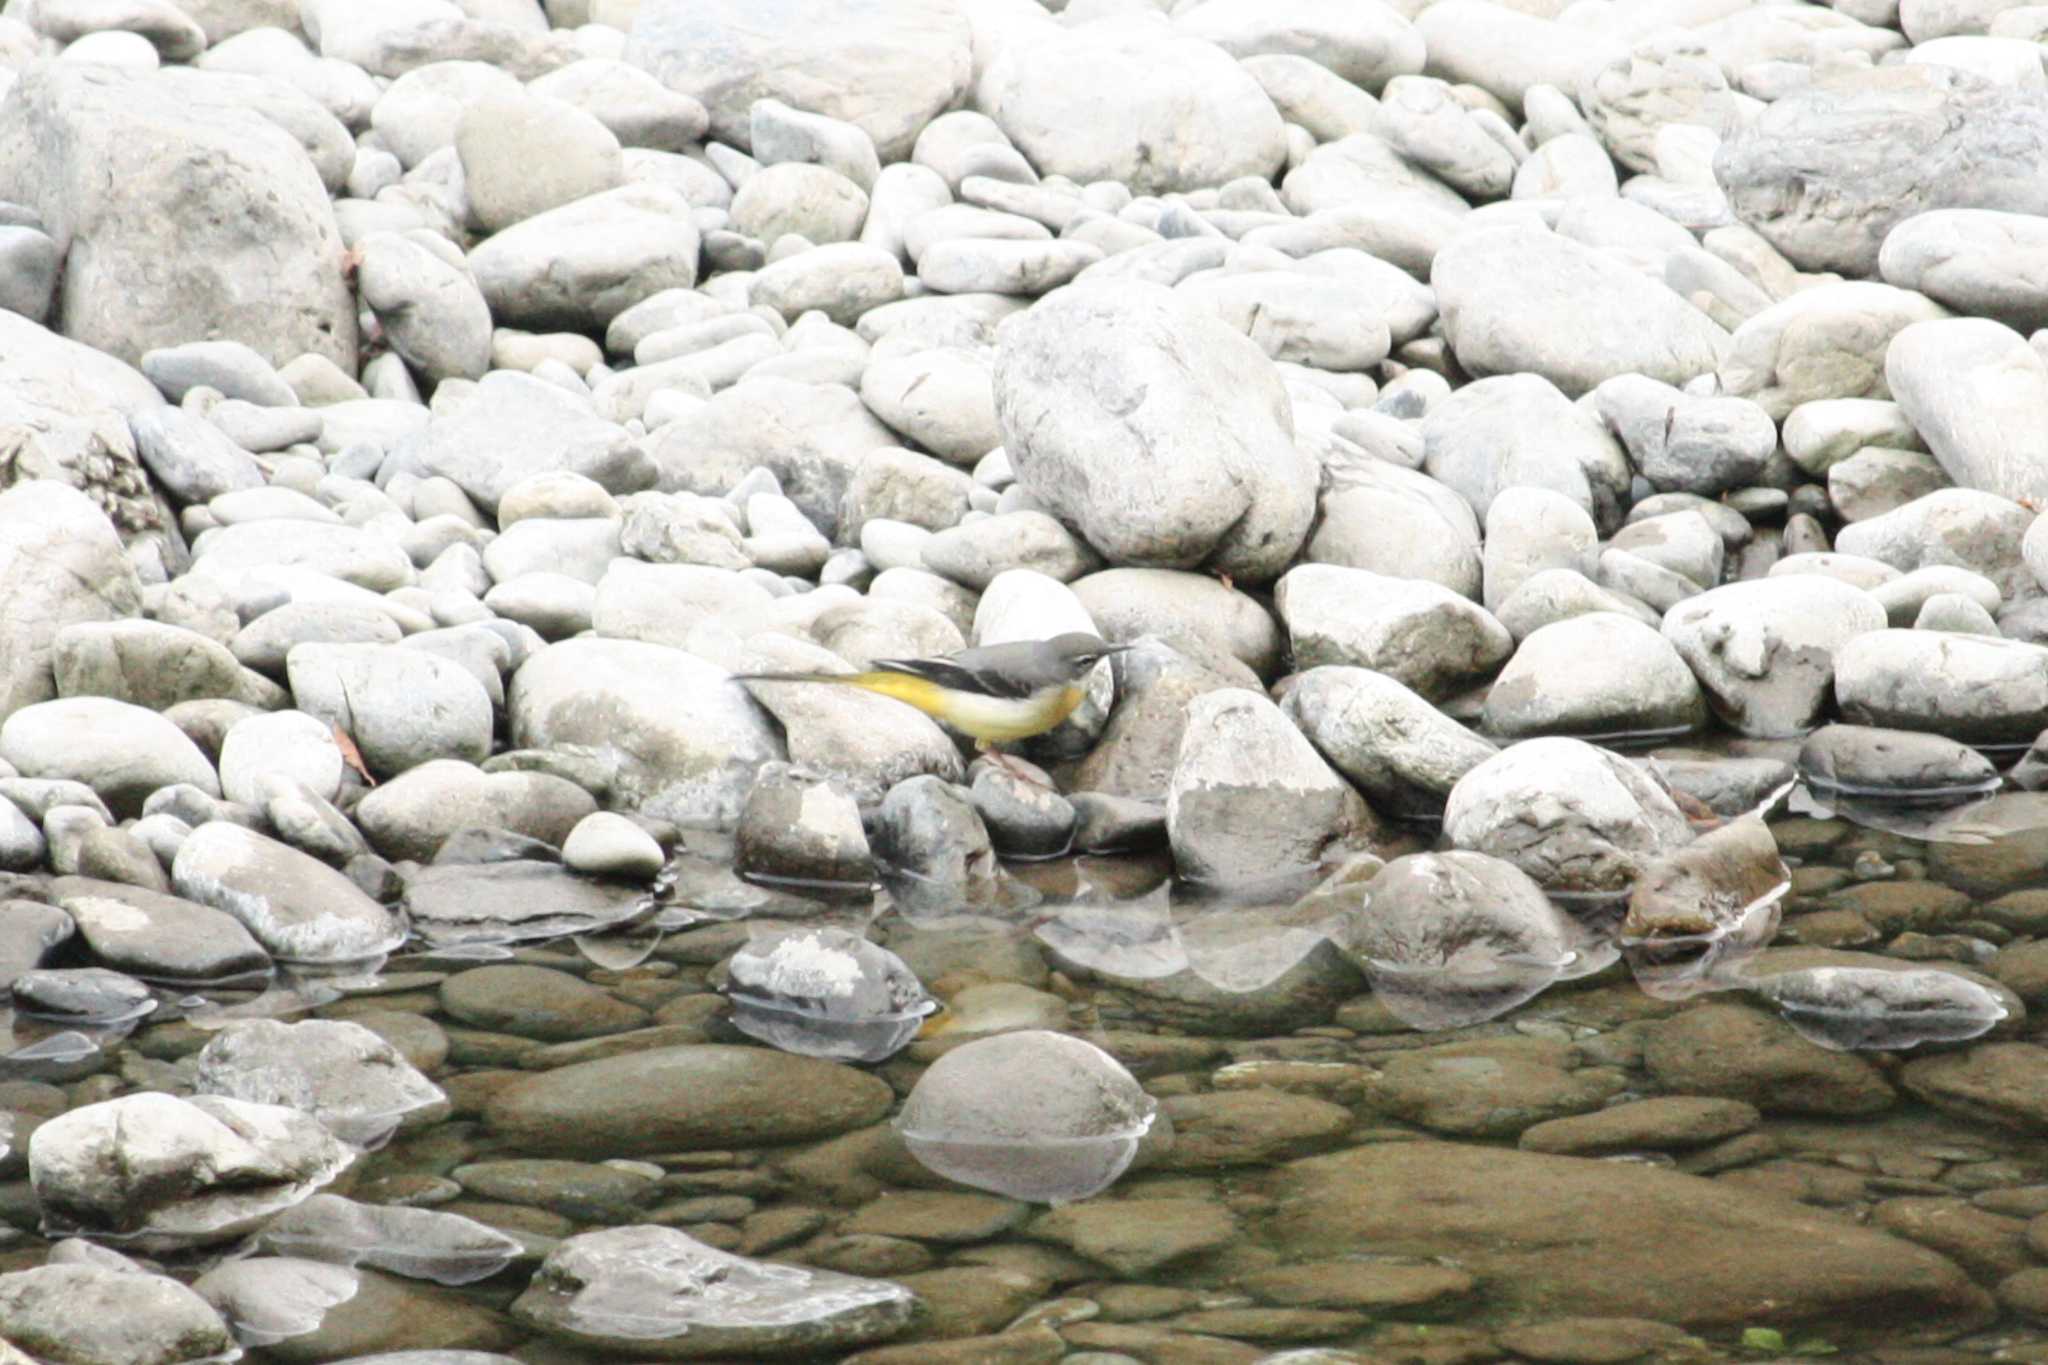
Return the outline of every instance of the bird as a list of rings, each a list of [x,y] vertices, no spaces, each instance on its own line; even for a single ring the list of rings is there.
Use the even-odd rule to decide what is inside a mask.
[[[1048,732],[1074,711],[1085,696],[1084,678],[1099,660],[1127,649],[1087,633],[1069,632],[1046,639],[984,646],[933,658],[875,660],[867,669],[848,673],[761,673],[734,675],[741,682],[820,683],[854,687],[906,703],[975,740],[978,749],[1013,773],[1019,773],[996,746]]]

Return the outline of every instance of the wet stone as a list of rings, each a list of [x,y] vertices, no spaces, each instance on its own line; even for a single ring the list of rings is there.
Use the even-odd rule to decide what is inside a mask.
[[[388,952],[405,937],[398,917],[363,893],[343,875],[306,854],[225,820],[201,824],[184,842],[171,871],[178,894],[233,914],[268,952],[280,960],[304,962],[354,961]]]
[[[571,1344],[656,1358],[739,1357],[838,1351],[897,1335],[909,1322],[916,1302],[908,1290],[886,1282],[824,1271],[752,1261],[716,1250],[674,1229],[637,1226],[582,1234],[555,1248],[510,1311],[516,1319]]]
[[[1345,1106],[1306,1096],[1266,1088],[1170,1097],[1162,1105],[1174,1128],[1174,1145],[1152,1165],[1157,1170],[1199,1170],[1227,1166],[1264,1166],[1333,1147],[1353,1126],[1353,1114]]]
[[[178,1248],[232,1239],[331,1181],[357,1154],[312,1117],[293,1109],[214,1096],[184,1100],[148,1091],[75,1109],[38,1127],[30,1145],[30,1178],[49,1230],[85,1232],[143,1250]]]
[[[237,1340],[250,1346],[268,1346],[317,1331],[331,1310],[357,1296],[360,1277],[346,1267],[289,1257],[261,1256],[222,1263],[194,1281],[193,1290],[209,1302],[233,1331]]]
[[[484,1107],[485,1122],[509,1150],[527,1154],[604,1157],[742,1147],[830,1136],[870,1125],[886,1115],[895,1097],[886,1083],[848,1067],[755,1047],[705,1045],[662,1047],[559,1067],[514,1081],[494,1093]]]
[[[1145,1276],[1174,1261],[1226,1247],[1240,1235],[1236,1220],[1225,1206],[1205,1200],[1144,1198],[1128,1200],[1098,1200],[1068,1205],[1040,1216],[1029,1227],[1028,1236],[1061,1245],[1126,1277]]]
[[[1739,1101],[1686,1096],[1670,1096],[1625,1102],[1588,1114],[1552,1120],[1524,1130],[1517,1143],[1523,1150],[1576,1155],[1703,1146],[1754,1128],[1760,1118],[1755,1108]]]
[[[1991,990],[1956,973],[1933,970],[1892,970],[1845,967],[1821,967],[1776,973],[1757,983],[1758,994],[1776,1005],[1787,1022],[1804,1037],[1827,1048],[1900,1050],[1929,1042],[1959,1042],[1985,1034],[2008,1016],[2007,1008]]]
[[[234,1338],[206,1300],[169,1277],[91,1264],[52,1264],[0,1275],[0,1334],[19,1353],[32,1352],[40,1359],[131,1365],[168,1365],[229,1356],[237,1350]]]
[[[428,945],[441,946],[475,942],[500,943],[553,938],[616,927],[637,918],[650,908],[637,886],[579,875],[555,863],[519,857],[485,864],[439,864],[414,871],[405,877],[404,904],[416,932]]]
[[[1625,1082],[1621,1072],[1603,1066],[1566,1070],[1567,1048],[1526,1038],[1486,1042],[1456,1043],[1390,1055],[1368,1087],[1362,1103],[1371,1111],[1447,1134],[1471,1137],[1512,1137],[1544,1120],[1594,1111],[1623,1089]]]
[[[1644,992],[1662,998],[1682,998],[1703,990],[1724,989],[1739,984],[1742,964],[1769,943],[1779,925],[1779,902],[1790,888],[1790,874],[1764,821],[1752,816],[1726,823],[1645,868],[1634,887],[1618,934],[1623,955]]]
[[[440,1006],[451,1018],[474,1027],[552,1042],[598,1037],[645,1026],[645,1012],[568,973],[522,964],[494,964],[455,974],[440,986]]]
[[[900,1191],[888,1193],[857,1211],[841,1228],[851,1234],[876,1234],[945,1243],[967,1243],[987,1240],[1019,1226],[1030,1214],[1029,1204],[982,1194],[930,1191]]]
[[[1921,1058],[1909,1063],[1901,1073],[1901,1082],[1910,1093],[1930,1105],[1964,1119],[2028,1133],[2048,1132],[2048,1050],[2028,1043],[2008,1042],[1979,1045],[1966,1051]]]
[[[17,975],[10,988],[15,1010],[40,1019],[104,1025],[135,1021],[156,1009],[158,1003],[147,985],[130,976],[102,968],[40,969]]]
[[[742,875],[766,880],[863,886],[874,881],[875,865],[856,802],[846,791],[824,782],[806,780],[781,764],[765,765],[746,798],[735,834],[734,866]]]
[[[636,1211],[650,1202],[656,1186],[647,1175],[597,1164],[545,1159],[507,1159],[474,1163],[454,1168],[449,1174],[472,1196],[545,1208],[578,1222],[617,1223],[631,1221]]]
[[[1644,1037],[1644,1065],[1666,1093],[1735,1098],[1768,1113],[1851,1116],[1875,1114],[1889,1108],[1897,1098],[1880,1069],[1861,1057],[1827,1050],[1799,1036],[1789,1025],[1757,1010],[1739,1005],[1701,1005],[1649,1026]]]
[[[270,1105],[288,1105],[317,1119],[340,1138],[369,1148],[378,1144],[411,1116],[446,1105],[443,1092],[413,1067],[389,1043],[361,1025],[341,1020],[308,1020],[291,1024],[270,1020],[244,1020],[225,1026],[199,1055],[195,1086],[199,1093]]]
[[[142,888],[82,878],[58,878],[49,886],[54,902],[73,919],[83,940],[102,963],[149,980],[192,984],[229,981],[269,973],[270,959],[239,921],[227,913],[193,901]]]
[[[1359,1309],[1403,1316],[1435,1317],[1445,1313],[1474,1290],[1478,1283],[1471,1274],[1451,1266],[1378,1259],[1339,1259],[1306,1262],[1254,1273],[1242,1280],[1243,1289],[1264,1301],[1286,1305]]]
[[[743,1033],[786,1051],[837,1060],[880,1062],[908,1044],[936,1005],[911,970],[890,951],[844,930],[827,928],[761,935],[728,962],[726,993],[732,1004],[731,1024]]]

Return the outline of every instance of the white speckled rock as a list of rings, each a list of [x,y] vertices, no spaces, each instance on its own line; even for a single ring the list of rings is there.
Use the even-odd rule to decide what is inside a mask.
[[[1956,484],[2012,498],[2048,499],[2048,459],[2035,434],[2048,429],[2048,360],[2011,328],[1984,318],[1917,323],[1898,332],[1884,358],[1885,378],[1903,413]]]

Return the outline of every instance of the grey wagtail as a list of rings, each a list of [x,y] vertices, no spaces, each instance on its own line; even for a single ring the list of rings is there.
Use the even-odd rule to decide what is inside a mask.
[[[1067,633],[1041,641],[1023,641],[969,649],[947,656],[927,659],[877,660],[866,670],[843,674],[811,673],[775,673],[736,675],[735,681],[829,683],[878,693],[912,706],[976,740],[979,748],[1002,761],[994,745],[1042,734],[1054,728],[1077,708],[1086,693],[1081,681],[1100,659],[1128,648],[1085,633]]]

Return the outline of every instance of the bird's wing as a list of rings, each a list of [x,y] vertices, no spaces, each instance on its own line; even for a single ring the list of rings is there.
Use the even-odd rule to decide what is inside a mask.
[[[1029,641],[966,650],[943,658],[887,660],[875,660],[871,669],[906,673],[949,688],[1005,699],[1026,699],[1041,689],[1047,681],[1026,666],[1035,656],[1035,647]]]

